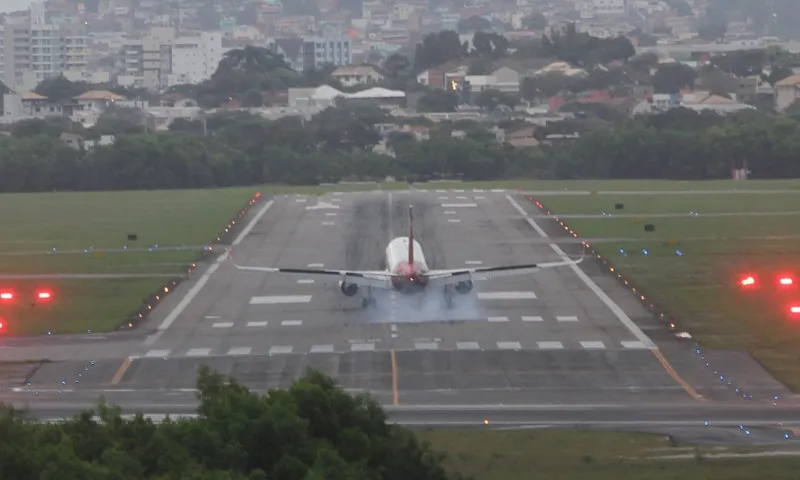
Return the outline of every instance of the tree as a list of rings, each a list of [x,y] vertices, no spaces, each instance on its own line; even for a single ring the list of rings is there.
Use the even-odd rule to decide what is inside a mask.
[[[692,8],[686,0],[668,0],[667,3],[670,7],[670,8],[674,10],[676,15],[680,17],[694,17],[694,12]]]
[[[727,27],[725,24],[715,23],[707,23],[701,24],[698,28],[698,38],[708,41],[714,41],[723,40],[727,32]]]
[[[480,57],[499,58],[505,56],[509,46],[508,40],[502,35],[495,33],[486,33],[482,31],[477,31],[473,37],[473,52]]]
[[[460,20],[458,24],[458,32],[462,33],[482,31],[483,30],[491,30],[492,26],[490,21],[483,17],[473,15],[468,18]]]
[[[635,55],[635,49],[629,40],[623,36],[602,39],[578,32],[575,24],[571,23],[550,35],[542,35],[542,45],[545,51],[549,55],[570,63],[586,66],[609,63],[617,60],[626,61]]]
[[[421,72],[429,68],[438,66],[450,61],[463,59],[466,55],[466,47],[462,44],[458,35],[455,31],[448,30],[426,35],[423,39],[421,43],[416,46],[414,61],[414,68],[415,72]]]
[[[100,401],[95,409],[81,413],[61,423],[38,424],[27,422],[25,416],[11,407],[0,411],[0,426],[5,442],[0,451],[0,469],[14,478],[105,478],[122,480],[175,478],[251,480],[261,478],[296,480],[318,478],[327,480],[350,479],[401,480],[412,478],[424,480],[446,480],[448,476],[441,464],[442,458],[405,428],[389,424],[381,407],[366,395],[351,396],[335,385],[334,380],[311,370],[285,390],[272,390],[264,395],[251,391],[232,378],[226,378],[204,366],[198,370],[198,418],[165,421],[157,424],[139,414],[130,420],[122,417],[120,409]]]
[[[417,106],[417,111],[422,112],[451,112],[455,111],[459,101],[457,93],[453,92],[435,89],[435,90],[426,91],[418,101]]]
[[[664,64],[657,70],[653,76],[653,86],[656,93],[663,93],[674,94],[685,88],[693,88],[697,73],[693,68],[681,63]]]
[[[67,101],[84,93],[92,89],[92,85],[84,82],[73,82],[67,79],[63,75],[46,79],[39,83],[34,91],[43,96],[47,97],[50,102],[62,102]]]
[[[535,12],[522,18],[521,22],[522,26],[526,29],[533,30],[543,30],[547,28],[548,22],[546,18],[543,14],[539,12]]]

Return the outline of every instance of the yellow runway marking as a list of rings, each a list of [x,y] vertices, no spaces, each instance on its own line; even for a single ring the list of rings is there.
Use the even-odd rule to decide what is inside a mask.
[[[399,405],[398,380],[398,371],[397,367],[396,354],[394,349],[392,349],[391,352],[392,383],[393,399],[393,403],[395,406]]]
[[[692,386],[687,383],[674,369],[659,350],[656,348],[651,350],[660,364],[671,377],[694,399],[700,401],[705,401],[704,397],[695,391]]]
[[[111,384],[116,386],[120,382],[124,375],[131,365],[135,357],[127,357],[122,363],[112,379]]]

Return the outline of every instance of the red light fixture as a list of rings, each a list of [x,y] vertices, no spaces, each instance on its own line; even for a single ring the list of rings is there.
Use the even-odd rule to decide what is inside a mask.
[[[756,280],[754,276],[750,275],[749,275],[745,277],[740,281],[740,285],[744,287],[754,286],[756,284]]]
[[[12,292],[0,292],[0,300],[4,300],[8,301],[9,300],[13,300],[14,296]]]
[[[41,291],[37,293],[37,297],[38,299],[43,300],[50,299],[52,296],[50,292],[46,291]]]
[[[790,314],[791,313],[795,315],[800,315],[800,304],[796,304],[789,307]]]
[[[788,276],[784,276],[779,279],[779,284],[784,287],[791,286],[794,284],[794,280],[792,277]]]

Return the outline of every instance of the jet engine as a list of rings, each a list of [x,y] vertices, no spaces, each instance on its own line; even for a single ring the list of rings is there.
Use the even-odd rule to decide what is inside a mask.
[[[358,290],[358,285],[356,284],[347,284],[341,281],[340,285],[340,289],[343,294],[349,297],[351,297],[357,294]]]
[[[455,285],[455,290],[460,294],[467,294],[472,291],[473,287],[473,283],[470,279],[465,281],[459,282]]]

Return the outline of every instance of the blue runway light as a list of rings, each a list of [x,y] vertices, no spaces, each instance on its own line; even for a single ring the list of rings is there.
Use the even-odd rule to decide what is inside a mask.
[[[649,253],[650,252],[646,249],[643,249],[642,252],[643,255],[648,255]]]
[[[684,253],[680,250],[676,250],[675,253],[678,256],[682,256],[683,254]]]
[[[625,255],[625,250],[622,248],[620,248],[619,251],[620,254]]]

